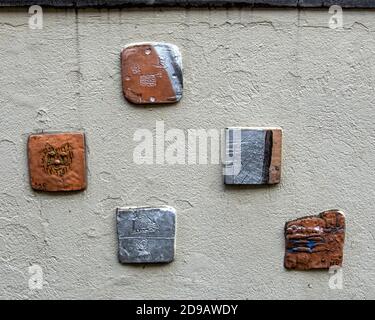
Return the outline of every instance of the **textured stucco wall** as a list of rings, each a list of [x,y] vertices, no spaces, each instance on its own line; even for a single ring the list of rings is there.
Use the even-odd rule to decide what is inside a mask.
[[[373,203],[375,195],[374,156],[375,10],[344,11],[344,30],[329,29],[327,10],[180,9],[70,10],[45,9],[43,30],[29,30],[27,9],[0,9],[0,298],[243,298],[332,299],[375,298],[374,219]],[[223,128],[227,126],[281,126],[284,130],[282,183],[276,187],[246,188],[224,188],[220,165],[169,165],[140,166],[133,163],[133,133],[138,128],[154,128],[157,120],[165,121],[166,128]],[[178,106],[141,108],[130,105],[123,99],[120,76],[120,49],[128,43],[146,40],[171,42],[179,46],[183,54],[185,87],[183,100]],[[343,291],[328,289],[328,272],[288,272],[283,267],[284,242],[283,229],[285,221],[310,214],[316,214],[328,208],[340,208],[347,213],[347,239],[345,247]],[[29,188],[26,155],[27,134],[41,130],[80,129],[86,131],[88,147],[89,187],[84,193],[51,195],[35,193]],[[163,266],[123,266],[118,263],[114,208],[120,206],[166,204],[176,207],[178,213],[177,254],[175,263]],[[42,290],[30,291],[28,267],[37,263],[43,268],[45,284]]]

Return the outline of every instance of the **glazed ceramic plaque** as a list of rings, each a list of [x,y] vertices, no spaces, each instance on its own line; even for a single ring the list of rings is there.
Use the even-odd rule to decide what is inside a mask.
[[[327,269],[333,266],[341,266],[343,261],[343,251],[345,236],[345,216],[340,210],[329,210],[319,214],[318,216],[308,216],[287,222],[285,226],[285,257],[284,264],[287,269],[309,270],[310,269]]]
[[[177,46],[165,43],[140,43],[128,45],[124,48],[121,54],[122,66],[122,75],[123,91],[126,99],[135,104],[165,104],[178,102],[182,97],[183,87],[182,64],[181,55]]]
[[[173,261],[175,253],[175,242],[176,214],[175,209],[167,206],[159,207],[133,207],[117,209],[117,223],[119,250],[119,259],[121,263],[167,263]]]
[[[55,133],[53,134],[33,134],[29,136],[28,145],[28,151],[29,169],[31,185],[33,189],[41,191],[76,191],[86,189],[86,170],[85,147],[85,138],[83,133]]]
[[[276,184],[280,182],[281,170],[282,129],[278,128],[241,128],[226,128],[226,157],[224,173],[224,183],[230,185],[249,185]]]

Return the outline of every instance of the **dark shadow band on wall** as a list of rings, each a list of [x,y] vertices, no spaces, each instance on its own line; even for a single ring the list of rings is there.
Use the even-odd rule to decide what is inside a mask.
[[[338,5],[344,8],[375,8],[375,0],[74,0],[76,1],[68,0],[0,0],[0,7],[5,6],[28,6],[35,5],[55,7],[70,7],[74,8],[95,7],[141,7],[146,6],[150,7],[155,6],[170,6],[193,7],[205,7],[209,6],[213,7],[226,6],[270,7],[303,8],[318,8],[329,7],[333,5]]]

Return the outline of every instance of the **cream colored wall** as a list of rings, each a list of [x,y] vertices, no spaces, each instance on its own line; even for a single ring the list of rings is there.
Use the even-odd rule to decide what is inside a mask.
[[[176,9],[72,10],[45,10],[43,30],[29,30],[27,8],[0,10],[0,263],[0,298],[136,298],[201,298],[296,299],[375,298],[374,179],[374,155],[375,11],[364,10],[344,11],[344,30],[329,29],[327,10]],[[134,133],[139,127],[153,129],[159,120],[165,121],[166,129],[179,128],[219,129],[229,126],[281,126],[284,130],[284,147],[282,183],[276,187],[246,188],[224,188],[220,165],[137,165],[133,163]],[[185,88],[183,102],[170,107],[139,108],[129,105],[122,96],[120,73],[120,49],[128,43],[140,41],[166,41],[178,45],[183,53]],[[283,267],[283,227],[287,220],[320,212],[330,208],[340,208],[347,213],[347,230],[343,273],[344,289],[330,290],[328,272],[288,272]],[[74,130],[86,131],[88,144],[89,186],[86,192],[66,195],[37,194],[29,188],[26,155],[27,134],[40,130]],[[117,243],[115,227],[115,208],[119,206],[168,204],[176,208],[178,215],[177,261],[169,265],[140,267],[119,265],[117,258]],[[42,268],[45,282],[42,290],[30,290],[28,267],[35,264]]]

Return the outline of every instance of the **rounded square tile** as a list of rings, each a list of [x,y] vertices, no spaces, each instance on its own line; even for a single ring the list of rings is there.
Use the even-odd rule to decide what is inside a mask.
[[[166,206],[160,207],[133,207],[117,209],[117,224],[119,247],[119,259],[121,263],[167,263],[173,261],[175,253],[175,241],[176,213],[175,209]]]
[[[139,43],[128,45],[123,49],[121,54],[123,91],[126,99],[132,103],[137,104],[165,104],[178,102],[182,97],[183,88],[182,61],[180,52],[177,46],[165,43]]]

